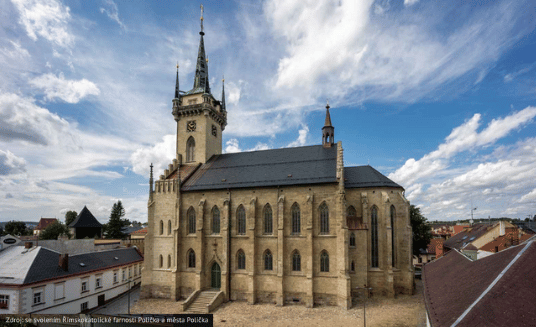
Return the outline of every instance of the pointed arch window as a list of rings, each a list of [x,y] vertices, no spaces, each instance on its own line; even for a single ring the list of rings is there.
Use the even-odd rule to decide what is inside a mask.
[[[356,245],[356,238],[355,233],[351,232],[353,233],[350,233],[349,242],[349,246],[351,247],[355,247]]]
[[[296,250],[295,250],[292,255],[292,270],[295,271],[301,271],[301,257],[298,251]]]
[[[264,208],[264,234],[273,234],[273,223],[272,210],[270,204],[266,204]]]
[[[327,251],[323,250],[320,256],[320,271],[323,272],[329,272],[329,256],[327,252]]]
[[[190,249],[188,252],[188,267],[191,268],[195,268],[196,264],[196,256],[194,251],[192,250],[194,249]]]
[[[273,270],[273,258],[271,253],[270,250],[266,250],[264,254],[264,270]]]
[[[246,267],[246,261],[245,254],[243,250],[239,250],[237,253],[237,269],[245,269]]]
[[[246,233],[246,216],[244,207],[241,204],[237,210],[236,218],[237,216],[237,234],[240,235],[245,235]]]
[[[396,242],[395,223],[396,211],[394,206],[392,205],[390,209],[390,213],[391,233],[391,239],[392,263],[392,267],[396,267]]]
[[[168,220],[168,235],[171,235],[172,229],[172,227],[171,220]]]
[[[195,161],[195,139],[191,136],[188,140],[186,146],[186,162],[191,162]]]
[[[329,234],[329,211],[328,207],[325,202],[321,204],[320,209],[320,234]]]
[[[219,234],[220,232],[220,212],[217,206],[214,206],[212,212],[212,233],[215,234]]]
[[[301,226],[300,209],[298,204],[294,203],[291,209],[292,219],[292,234],[296,235],[301,233]]]
[[[188,210],[187,214],[188,220],[188,233],[191,234],[195,234],[196,230],[196,216],[195,211],[193,207],[190,207]]]
[[[164,231],[164,224],[162,220],[160,222],[160,227],[159,234],[162,235],[163,235]]]
[[[378,210],[376,206],[373,206],[371,212],[371,267],[375,268],[379,267],[378,248]]]

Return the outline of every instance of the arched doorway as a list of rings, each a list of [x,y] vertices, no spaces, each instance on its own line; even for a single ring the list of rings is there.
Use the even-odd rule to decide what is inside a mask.
[[[211,287],[214,288],[219,289],[221,286],[221,272],[220,265],[216,262],[214,262],[213,266],[212,264],[211,275]]]

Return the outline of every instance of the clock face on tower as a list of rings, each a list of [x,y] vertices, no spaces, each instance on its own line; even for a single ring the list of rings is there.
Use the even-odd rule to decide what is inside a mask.
[[[196,122],[194,121],[188,121],[187,124],[187,130],[188,132],[192,132],[195,131],[196,127]]]

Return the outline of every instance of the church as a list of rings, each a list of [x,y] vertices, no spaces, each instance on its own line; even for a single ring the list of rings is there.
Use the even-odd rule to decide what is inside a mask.
[[[365,286],[374,295],[392,297],[396,294],[411,294],[413,290],[412,233],[409,216],[409,203],[404,196],[404,189],[370,166],[344,167],[342,141],[336,142],[328,105],[325,112],[325,125],[318,134],[323,144],[308,146],[237,153],[222,154],[222,135],[227,124],[224,85],[220,101],[215,98],[210,88],[204,42],[203,21],[201,16],[200,40],[193,88],[185,92],[179,90],[178,66],[172,110],[177,129],[176,140],[176,157],[155,182],[151,165],[148,207],[148,233],[145,240],[145,256],[141,290],[141,298],[191,299],[209,291],[214,301],[244,300],[251,304],[270,303],[281,305],[296,303],[311,307],[318,305],[335,305],[350,309],[353,297],[359,296]]]

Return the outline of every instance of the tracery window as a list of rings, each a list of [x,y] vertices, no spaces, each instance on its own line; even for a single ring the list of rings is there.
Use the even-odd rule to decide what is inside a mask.
[[[301,257],[298,251],[296,250],[295,250],[292,255],[292,270],[295,271],[301,271]]]
[[[240,235],[245,235],[246,233],[246,219],[245,210],[243,206],[241,204],[237,210],[237,215],[236,213],[237,219],[237,234]]]
[[[266,250],[264,254],[264,269],[267,270],[273,270],[273,258],[271,253],[270,250]]]
[[[188,252],[188,267],[191,268],[195,268],[196,264],[196,259],[195,252],[191,248]]]
[[[320,257],[320,271],[323,272],[329,272],[329,256],[327,252],[327,251],[323,250]]]
[[[220,212],[217,206],[214,206],[212,212],[212,233],[215,234],[219,234],[220,232]]]
[[[391,206],[390,210],[391,228],[391,244],[392,250],[391,248],[392,254],[392,267],[396,267],[396,242],[395,223],[395,218],[396,214],[395,207]]]
[[[349,246],[351,247],[355,247],[356,245],[356,238],[355,233],[351,232],[353,233],[350,233],[349,242]]]
[[[299,205],[295,202],[291,208],[292,220],[292,234],[296,234],[294,235],[300,234],[301,230],[300,210]]]
[[[188,233],[191,234],[195,234],[196,232],[196,216],[195,211],[193,207],[190,207],[188,210],[187,214],[188,218]]]
[[[245,269],[246,267],[246,261],[245,254],[243,250],[239,250],[237,254],[237,269]]]
[[[329,234],[329,212],[328,207],[324,201],[320,207],[320,233],[323,234]]]
[[[273,232],[273,223],[272,210],[270,204],[266,204],[264,208],[264,234],[272,234]]]
[[[379,267],[378,250],[378,215],[377,217],[378,210],[376,206],[373,206],[371,212],[371,267],[375,268]]]

